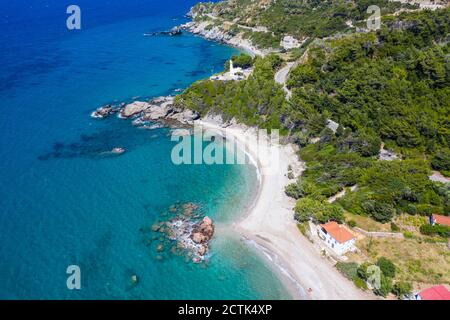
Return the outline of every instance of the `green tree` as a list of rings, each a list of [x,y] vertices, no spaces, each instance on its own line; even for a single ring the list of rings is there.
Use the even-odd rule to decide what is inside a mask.
[[[380,257],[377,261],[377,265],[385,276],[390,278],[394,278],[396,273],[396,267],[393,262],[388,259],[384,257]]]
[[[331,204],[327,202],[314,199],[310,197],[306,197],[297,201],[296,205],[294,209],[296,219],[301,222],[308,221],[311,217],[317,220],[321,223],[325,223],[331,220],[338,221],[336,222],[341,223],[344,221],[344,217],[343,210],[340,206]]]
[[[299,200],[298,200],[294,209],[295,213],[295,216],[298,221],[303,222],[307,221],[311,218],[316,216],[317,212],[321,211],[323,206],[322,202],[308,197],[307,197]]]
[[[363,204],[364,209],[376,220],[382,222],[386,222],[390,221],[393,216],[395,212],[394,208],[389,204],[387,203],[380,202],[373,200],[369,200]]]
[[[440,171],[450,172],[450,151],[448,148],[437,153],[434,157],[431,163],[433,168]]]

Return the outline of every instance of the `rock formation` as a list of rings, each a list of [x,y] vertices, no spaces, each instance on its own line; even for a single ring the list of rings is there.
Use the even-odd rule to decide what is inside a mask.
[[[133,124],[137,126],[148,128],[156,128],[161,127],[161,124],[168,124],[176,127],[181,124],[184,125],[192,125],[195,119],[196,121],[200,116],[197,112],[175,106],[174,101],[174,97],[170,96],[165,96],[152,99],[147,102],[145,101],[137,101],[127,104],[123,104],[119,107],[116,108],[109,105],[100,108],[92,113],[92,117],[99,118],[104,118],[114,113],[119,112],[119,117],[125,119],[133,118]],[[152,122],[153,126],[147,126],[148,122]]]
[[[111,105],[106,105],[99,108],[95,111],[91,113],[91,117],[96,118],[105,118],[112,114],[113,114],[119,111],[119,109],[117,108],[115,108]]]
[[[120,112],[120,116],[123,118],[128,118],[138,114],[150,107],[149,103],[138,101],[134,102],[126,105]]]
[[[192,238],[195,243],[197,243],[201,244],[210,241],[214,233],[214,226],[211,219],[209,217],[205,217],[200,224],[199,224],[195,226],[192,234]]]

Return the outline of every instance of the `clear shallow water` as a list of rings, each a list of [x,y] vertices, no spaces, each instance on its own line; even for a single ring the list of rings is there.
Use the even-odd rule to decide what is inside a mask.
[[[287,298],[288,294],[266,264],[235,235],[228,231],[231,218],[242,213],[256,185],[255,169],[249,166],[173,166],[170,160],[171,143],[166,129],[137,130],[130,122],[112,118],[102,122],[89,118],[90,111],[108,102],[132,100],[136,96],[148,97],[169,94],[219,70],[235,50],[188,35],[177,37],[144,37],[142,33],[167,29],[184,21],[183,15],[195,1],[172,0],[163,2],[138,0],[78,1],[82,11],[82,31],[69,32],[65,27],[67,1],[32,1],[18,0],[13,3],[1,3],[0,66],[0,93],[2,109],[0,126],[0,299],[54,298],[59,299],[148,299]],[[147,246],[142,229],[149,228],[169,206],[178,201],[199,203],[203,211],[219,223],[217,235],[213,242],[210,263],[202,266],[184,262],[184,258],[167,255],[162,261],[156,260],[154,248]],[[69,292],[66,287],[66,267],[72,264],[80,265],[82,275],[82,290]],[[125,147],[128,152],[118,158],[100,154],[117,146]],[[131,287],[131,277],[135,273],[139,278],[138,286]]]

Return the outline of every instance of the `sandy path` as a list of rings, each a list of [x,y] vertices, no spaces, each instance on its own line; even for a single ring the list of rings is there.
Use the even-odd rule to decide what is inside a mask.
[[[250,155],[256,159],[262,177],[260,189],[254,204],[242,220],[236,223],[236,228],[243,236],[254,241],[268,251],[272,260],[276,262],[289,276],[284,279],[296,299],[374,299],[373,295],[365,293],[358,289],[335,269],[329,261],[322,257],[315,247],[300,233],[293,218],[293,208],[295,201],[287,197],[284,192],[284,188],[289,182],[287,175],[287,168],[290,164],[296,172],[301,172],[303,167],[291,145],[284,146],[278,145],[270,147],[264,153],[257,149],[256,144],[247,144],[246,147]],[[242,147],[251,131],[239,126],[226,127],[227,133],[235,137]],[[223,127],[216,123],[206,120],[202,120],[195,123],[206,128],[223,131]],[[279,155],[279,162],[269,161],[275,150]],[[298,283],[303,289],[299,289]]]

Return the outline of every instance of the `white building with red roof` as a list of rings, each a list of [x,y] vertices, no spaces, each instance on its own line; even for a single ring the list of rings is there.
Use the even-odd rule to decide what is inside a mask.
[[[355,244],[356,242],[356,238],[348,229],[334,221],[332,221],[325,224],[322,224],[318,230],[318,235],[326,244],[330,248],[339,255],[343,254],[350,251],[354,251],[356,248]]]
[[[443,285],[437,285],[432,287],[431,287],[424,290],[417,294],[416,297],[417,300],[450,300],[450,291]]]
[[[437,214],[432,214],[431,219],[430,217],[430,222],[432,225],[436,225],[434,224],[449,226],[450,228],[450,216],[439,215]]]

